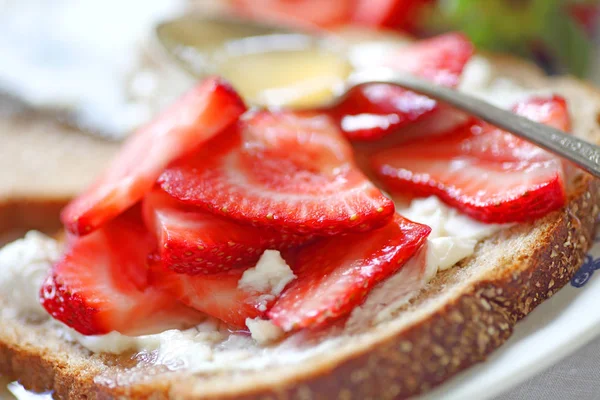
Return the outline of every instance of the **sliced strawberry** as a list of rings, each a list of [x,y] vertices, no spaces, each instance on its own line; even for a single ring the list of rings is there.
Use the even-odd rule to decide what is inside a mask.
[[[344,236],[323,239],[300,249],[292,258],[292,269],[297,278],[289,284],[269,311],[268,316],[275,324],[287,331],[303,328],[316,328],[350,313],[354,308],[362,303],[368,293],[375,285],[397,272],[403,265],[424,243],[431,230],[428,226],[414,223],[396,214],[394,219],[383,227],[368,234],[351,234]]]
[[[119,214],[137,202],[149,191],[164,168],[172,161],[192,151],[218,133],[238,118],[246,110],[243,102],[231,87],[219,78],[209,78],[191,90],[150,124],[142,128],[129,138],[108,168],[93,186],[66,207],[60,217],[68,230],[79,235],[87,234]]]
[[[245,16],[262,20],[268,20],[308,28],[324,27],[330,28],[349,23],[373,27],[399,28],[405,30],[415,27],[419,21],[417,12],[428,2],[433,0],[232,0],[233,10]]]
[[[437,102],[429,98],[396,86],[376,84],[355,88],[344,101],[331,110],[332,115],[338,120],[343,131],[352,140],[376,140],[406,125],[432,113],[437,107]],[[442,85],[453,87],[458,84],[461,72],[473,53],[473,46],[464,35],[456,33],[450,33],[422,41],[393,53],[381,65],[403,72],[409,72]]]
[[[253,227],[249,225],[242,225],[183,204],[158,189],[146,195],[143,202],[145,224],[155,233],[159,242],[159,252],[163,265],[176,272],[193,275],[219,273],[235,268],[247,266],[255,263],[266,249],[284,249],[304,243],[308,238]]]
[[[600,4],[593,4],[596,3],[591,1],[589,2],[570,2],[567,7],[569,13],[585,30],[592,38],[595,33],[595,29],[600,21]],[[577,4],[582,3],[584,4]]]
[[[431,0],[354,0],[356,4],[353,13],[353,23],[366,26],[377,27],[399,28],[406,31],[412,30],[416,27],[419,20],[418,16],[420,11],[426,3],[433,1]]]
[[[566,101],[563,97],[555,95],[549,98],[537,97],[531,98],[527,101],[523,101],[516,104],[513,110],[516,113],[527,118],[555,128],[567,132],[571,131],[571,121]],[[522,140],[522,143],[526,143],[530,146],[537,147],[526,142]]]
[[[238,269],[219,274],[191,276],[182,274],[178,274],[162,266],[156,265],[151,269],[151,280],[155,286],[168,292],[188,306],[220,320],[236,328],[244,329],[246,318],[263,317],[267,306],[272,303],[275,297],[265,293],[257,293],[238,288],[238,283],[245,271]]]
[[[351,16],[354,0],[243,0],[233,0],[233,11],[248,17],[264,21],[269,21],[311,29],[322,27],[334,27],[347,23]]]
[[[389,221],[394,211],[394,205],[362,174],[353,161],[351,148],[329,118],[320,114],[300,116],[285,112],[277,113],[259,112],[239,126],[239,131],[224,135],[200,151],[168,168],[159,179],[162,189],[182,202],[195,205],[214,213],[242,222],[292,233],[326,235],[352,231],[366,231],[382,225]]]
[[[527,221],[537,218],[563,206],[566,200],[562,163],[560,159],[530,143],[483,122],[477,122],[445,135],[418,139],[378,153],[372,159],[374,169],[387,187],[394,192],[417,195],[436,195],[448,204],[481,221],[502,223]],[[516,105],[515,112],[537,121],[565,130],[569,129],[569,119],[564,98],[554,97],[547,99],[535,99]]]
[[[203,318],[201,314],[183,305],[168,293],[148,285],[147,255],[156,247],[155,241],[145,228],[138,216],[132,217],[129,212],[116,218],[91,234],[77,238],[72,238],[63,257],[53,268],[40,293],[42,306],[55,318],[81,333],[87,335],[105,334],[114,331],[130,335],[159,332],[167,328],[179,328],[193,325]]]

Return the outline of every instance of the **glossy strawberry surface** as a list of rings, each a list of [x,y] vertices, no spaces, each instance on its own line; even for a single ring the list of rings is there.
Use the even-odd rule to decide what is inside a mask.
[[[209,212],[243,223],[289,233],[301,234],[330,235],[348,232],[366,231],[383,225],[390,220],[394,211],[394,205],[354,164],[351,147],[327,116],[319,114],[301,116],[288,112],[259,112],[243,121],[237,126],[195,154],[171,166],[161,175],[159,182],[164,191],[182,202],[200,207]]]
[[[393,192],[418,196],[435,195],[450,205],[479,221],[502,223],[528,221],[542,216],[563,206],[566,201],[564,173],[562,160],[550,153],[526,141],[483,122],[475,122],[445,135],[420,138],[380,152],[372,157],[373,168],[387,188]],[[566,131],[571,127],[564,99],[557,97],[533,99],[515,106],[514,112],[534,120]]]
[[[317,328],[346,315],[361,304],[371,289],[377,284],[400,270],[405,262],[412,257],[424,243],[431,230],[428,226],[412,222],[396,214],[393,220],[383,227],[365,234],[351,234],[344,236],[323,239],[300,249],[290,257],[293,272],[298,277],[288,285],[268,313],[269,318],[277,325],[287,331],[303,328]]]
[[[63,256],[54,266],[40,293],[41,304],[53,317],[79,332],[86,335],[98,335],[116,331],[124,334],[133,335],[159,332],[164,329],[176,327],[188,327],[202,320],[202,314],[185,306],[169,293],[149,284],[148,275],[148,257],[155,249],[156,243],[152,235],[147,231],[138,215],[138,210],[130,210],[88,235],[81,237],[71,237]]]
[[[61,219],[68,230],[79,235],[88,234],[136,203],[151,189],[158,177],[169,163],[194,150],[235,121],[246,110],[242,100],[230,86],[219,78],[208,78],[189,91],[154,120],[128,138],[113,161],[93,185],[69,204],[62,212]]]

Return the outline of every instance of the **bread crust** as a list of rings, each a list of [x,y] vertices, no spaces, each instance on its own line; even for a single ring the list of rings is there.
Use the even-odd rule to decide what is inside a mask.
[[[8,242],[23,236],[26,231],[34,229],[49,234],[59,231],[62,227],[59,217],[60,210],[67,204],[68,199],[50,199],[46,200],[38,199],[23,199],[21,200],[13,199],[0,205],[0,246]]]
[[[406,398],[426,391],[485,358],[508,339],[516,323],[542,302],[568,283],[582,262],[591,244],[600,205],[600,182],[583,173],[573,184],[566,207],[545,217],[533,226],[544,226],[536,235],[536,242],[505,264],[488,272],[483,279],[475,279],[442,306],[415,323],[400,328],[394,327],[367,343],[339,354],[327,354],[317,360],[288,368],[250,373],[242,377],[218,376],[207,379],[173,374],[164,379],[151,379],[135,385],[110,385],[98,383],[95,377],[110,370],[118,374],[120,360],[113,357],[92,355],[78,346],[65,342],[39,345],[34,338],[21,339],[33,328],[21,321],[15,321],[9,332],[0,332],[0,374],[19,380],[26,388],[36,391],[53,390],[57,399],[111,399],[116,398],[161,399],[395,399]],[[511,68],[518,79],[546,81],[538,71],[512,59],[495,57],[494,62],[504,73]],[[580,96],[591,96],[600,105],[600,94],[594,89],[568,79],[553,82],[550,87],[576,86]],[[468,264],[440,274],[433,280],[431,290],[455,279],[456,270],[471,268]],[[596,120],[580,128],[592,130],[582,136],[600,139]],[[36,337],[42,343],[44,337]],[[505,73],[512,78],[514,73]]]

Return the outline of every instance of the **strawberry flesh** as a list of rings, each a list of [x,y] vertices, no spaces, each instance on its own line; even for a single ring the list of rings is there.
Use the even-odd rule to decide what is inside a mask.
[[[437,102],[427,97],[396,86],[381,84],[373,84],[355,88],[342,102],[329,111],[339,122],[341,128],[349,139],[359,141],[376,140],[391,133],[408,124],[433,114],[438,108]],[[458,84],[463,68],[473,53],[473,46],[464,35],[456,33],[451,33],[421,41],[392,53],[382,63],[381,67],[388,67],[398,71],[410,73],[444,86],[454,87]]]
[[[395,214],[394,219],[383,227],[366,234],[350,234],[343,236],[322,239],[300,249],[290,257],[293,272],[298,277],[289,284],[266,315],[277,325],[287,331],[303,328],[318,328],[346,315],[363,302],[366,296],[374,286],[400,270],[406,261],[411,258],[424,243],[431,230],[428,226],[415,223]]]
[[[401,29],[406,32],[415,32],[421,22],[420,13],[430,0],[354,0],[355,6],[353,10],[353,16],[352,23],[372,27],[385,27],[393,29]]]
[[[230,86],[219,78],[209,78],[195,87],[148,125],[140,129],[129,138],[108,168],[95,184],[66,207],[61,216],[62,221],[68,230],[79,235],[88,234],[136,203],[151,189],[158,177],[169,163],[194,150],[236,120],[245,110],[244,103]]]
[[[244,0],[232,0],[231,2],[233,11],[247,18],[255,19],[261,21],[270,21],[279,24],[289,25],[294,27],[312,30],[322,28],[329,28],[343,25],[349,22],[352,14],[353,2],[334,0]]]
[[[484,122],[478,121],[442,136],[420,138],[375,154],[372,159],[373,168],[386,187],[395,193],[421,196],[434,195],[468,215],[483,222],[494,223],[522,222],[540,217],[563,206],[566,201],[562,161],[551,153]],[[564,99],[555,96],[547,99],[538,98],[518,104],[514,109],[516,113],[565,131],[570,129],[568,113]]]
[[[94,232],[83,237],[71,237],[64,255],[54,266],[40,292],[40,302],[51,316],[85,335],[100,335],[115,331],[129,335],[159,332],[165,329],[187,327],[199,322],[203,317],[200,313],[185,306],[168,293],[149,285],[148,280],[148,254],[154,250],[156,245],[152,236],[147,231],[138,215],[131,210],[113,220]]]
[[[146,195],[143,201],[144,218],[149,229],[156,233],[160,258],[163,265],[175,272],[192,275],[217,273],[254,264],[266,249],[283,249],[303,243],[307,238],[235,223],[229,220],[181,203],[164,193],[159,188]]]
[[[190,276],[176,273],[160,265],[154,265],[151,270],[151,281],[157,288],[167,291],[180,301],[188,306],[220,320],[237,329],[245,329],[245,322],[247,318],[264,317],[266,309],[275,298],[267,293],[259,293],[239,288],[238,283],[245,271],[238,269],[218,274]]]
[[[301,116],[288,112],[258,112],[193,155],[172,165],[158,178],[162,189],[180,201],[237,221],[263,228],[271,228],[277,231],[298,234],[332,235],[344,232],[365,231],[384,225],[390,220],[394,212],[393,202],[384,196],[363,174],[354,164],[351,147],[328,117],[318,114]]]

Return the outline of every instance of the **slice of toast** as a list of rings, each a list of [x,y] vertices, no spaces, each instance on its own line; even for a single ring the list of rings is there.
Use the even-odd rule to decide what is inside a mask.
[[[49,232],[59,229],[58,212],[70,198],[82,191],[103,168],[118,148],[118,143],[100,139],[67,128],[41,115],[14,112],[0,116],[0,190],[0,243],[7,240],[10,231],[11,236],[28,229],[36,229]]]
[[[191,373],[183,369],[173,371],[157,366],[136,366],[130,355],[92,354],[80,346],[64,340],[51,325],[0,316],[0,373],[19,380],[25,387],[35,391],[53,390],[56,398],[69,399],[148,398],[153,399],[389,399],[405,398],[428,390],[473,364],[481,361],[508,338],[517,322],[568,282],[580,265],[590,244],[600,203],[599,181],[582,172],[570,183],[568,206],[533,223],[516,225],[480,243],[474,255],[453,268],[438,274],[418,296],[377,324],[354,325],[340,332],[334,350],[318,352],[298,362],[265,369]],[[574,134],[590,141],[600,142],[600,91],[571,78],[549,79],[527,64],[511,58],[493,57],[491,64],[496,74],[507,77],[527,88],[548,88],[567,97],[572,118]],[[0,298],[0,308],[9,300]],[[42,203],[53,196],[41,196]]]

